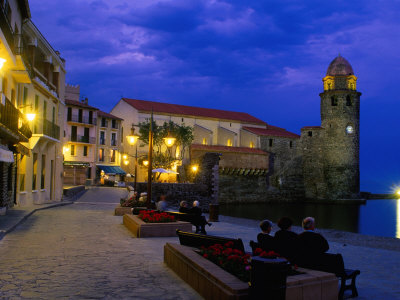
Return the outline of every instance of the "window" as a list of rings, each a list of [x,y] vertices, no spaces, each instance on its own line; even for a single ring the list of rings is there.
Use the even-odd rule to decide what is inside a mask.
[[[111,136],[111,146],[116,146],[117,141],[116,137],[116,133],[112,133]]]
[[[312,131],[308,131],[308,136],[311,137],[312,137]]]
[[[289,148],[292,148],[293,146],[293,141],[289,141]]]
[[[352,106],[351,96],[350,98],[349,94],[346,98],[346,106]]]
[[[75,156],[75,145],[71,145],[71,156]]]
[[[121,127],[121,141],[119,142],[123,143],[123,129],[125,128]]]
[[[116,150],[112,149],[110,153],[110,162],[115,162],[115,156]]]
[[[22,105],[25,106],[26,106],[26,104],[28,96],[28,89],[29,88],[25,87],[23,89],[23,101]]]
[[[89,111],[89,122],[87,123],[92,124],[93,124],[93,111]]]
[[[67,117],[67,121],[71,121],[72,119],[72,108],[70,107],[68,107]]]
[[[36,187],[37,170],[37,161],[38,155],[37,153],[33,153],[33,166],[32,171],[33,169],[32,182],[32,190],[36,190],[37,186]]]
[[[83,110],[81,109],[79,109],[78,114],[78,122],[81,123],[83,122]]]
[[[333,106],[337,106],[338,104],[337,98],[332,96],[331,99],[331,105]]]
[[[35,95],[35,103],[34,110],[37,112],[39,108],[39,96],[37,95]]]
[[[77,141],[77,126],[71,126],[71,141]]]
[[[117,128],[117,124],[115,119],[112,119],[112,128],[116,129]]]
[[[230,123],[230,127],[232,127],[232,123]]]
[[[269,147],[272,147],[273,145],[273,139],[269,139]]]
[[[100,131],[100,142],[99,140],[100,145],[105,145],[105,133],[104,131]]]
[[[251,141],[249,146],[250,148],[254,148],[254,143],[255,142]]]
[[[104,162],[104,149],[100,148],[99,151],[99,161]]]
[[[43,104],[43,120],[46,120],[47,119],[46,115],[47,117],[47,101],[44,101]]]
[[[207,145],[207,139],[205,138],[202,139],[202,144],[205,145]]]
[[[227,146],[232,146],[232,141],[233,140],[229,139],[227,141]]]
[[[101,127],[107,127],[107,122],[106,118],[103,117],[101,120]]]
[[[46,164],[46,155],[42,155],[42,162],[41,183],[41,189],[44,189],[45,187],[45,180]]]
[[[88,152],[88,150],[87,152],[88,148],[89,147],[85,146],[83,148],[83,156],[87,156]]]
[[[181,118],[181,122],[184,122],[184,118]]]

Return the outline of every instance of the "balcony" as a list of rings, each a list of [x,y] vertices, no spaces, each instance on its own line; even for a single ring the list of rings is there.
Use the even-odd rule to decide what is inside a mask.
[[[30,78],[34,78],[34,74],[32,66],[32,62],[28,55],[28,47],[26,42],[22,34],[15,34],[14,37],[14,44],[15,54],[21,56],[27,72]]]
[[[95,144],[96,142],[96,138],[94,137],[82,136],[76,135],[78,136],[69,136],[69,141],[73,142],[82,143]]]
[[[30,137],[31,137],[32,133],[26,120],[24,115],[13,105],[11,101],[2,94],[0,94],[3,99],[0,104],[0,124],[4,126],[10,138],[16,142],[27,142]]]
[[[47,120],[43,120],[43,122],[42,126],[34,126],[34,134],[41,134],[46,135],[50,137],[55,139],[60,140],[60,127],[57,125]]]
[[[95,119],[97,118],[82,117],[78,118],[80,117],[76,115],[73,115],[68,118],[67,119],[68,122],[71,122],[84,124],[95,125],[97,120]]]

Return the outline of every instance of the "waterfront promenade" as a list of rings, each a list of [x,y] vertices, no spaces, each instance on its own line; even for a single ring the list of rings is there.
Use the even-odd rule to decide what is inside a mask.
[[[177,237],[137,239],[122,225],[122,217],[114,216],[112,211],[119,200],[126,193],[124,189],[110,188],[92,188],[73,204],[39,211],[33,214],[0,241],[0,298],[55,299],[55,298],[86,299],[200,299],[201,297],[163,264],[163,247],[166,242],[178,242]],[[395,247],[391,250],[384,249],[384,243],[378,244],[379,248],[360,246],[360,240],[375,240],[358,234],[358,239],[346,238],[346,234],[330,231],[326,232],[332,251],[342,253],[347,267],[361,269],[361,274],[358,278],[359,299],[400,299],[400,275],[398,271],[400,259],[400,251]],[[207,229],[209,234],[242,238],[248,250],[249,239],[256,239],[258,230],[256,221],[221,216],[221,221]],[[0,230],[7,225],[0,222]],[[353,239],[354,245],[350,243]]]

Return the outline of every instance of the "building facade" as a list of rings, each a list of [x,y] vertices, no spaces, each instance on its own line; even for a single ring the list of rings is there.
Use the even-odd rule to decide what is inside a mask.
[[[86,180],[93,182],[96,172],[96,167],[95,163],[96,157],[97,114],[98,109],[88,105],[88,98],[80,99],[80,89],[79,85],[76,86],[66,85],[65,102],[66,106],[64,116],[64,145],[63,149],[64,163],[64,185],[82,185],[86,184]]]
[[[19,100],[19,106],[24,114],[34,114],[34,119],[28,123],[32,131],[32,137],[23,144],[30,151],[30,155],[18,154],[18,162],[17,201],[21,206],[46,203],[50,201],[60,201],[62,196],[62,148],[61,133],[63,126],[65,82],[65,62],[51,46],[36,27],[30,20],[24,20],[22,30],[22,34],[20,42],[24,48],[30,68],[31,79],[29,83],[24,83],[20,86],[22,94]]]
[[[97,136],[96,165],[96,181],[98,181],[102,176],[112,181],[120,181],[126,173],[120,167],[122,161],[121,146],[121,138],[122,140],[121,127],[122,119],[108,113],[102,111],[98,111],[97,126]]]

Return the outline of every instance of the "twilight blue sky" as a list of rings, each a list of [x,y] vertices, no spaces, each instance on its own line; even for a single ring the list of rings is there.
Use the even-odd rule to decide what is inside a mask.
[[[358,79],[358,89],[361,93],[361,190],[377,192],[388,192],[393,184],[400,184],[400,166],[397,149],[400,145],[398,114],[400,106],[398,93],[400,66],[400,1],[375,0],[336,1],[294,0],[261,1],[175,0],[115,0],[111,1],[71,0],[29,0],[33,21],[52,45],[66,60],[68,83],[81,85],[81,95],[89,97],[89,104],[109,112],[121,96],[140,99],[247,112],[271,124],[299,133],[302,126],[320,125],[319,94],[322,90],[322,79],[330,62],[340,53],[351,63]]]

